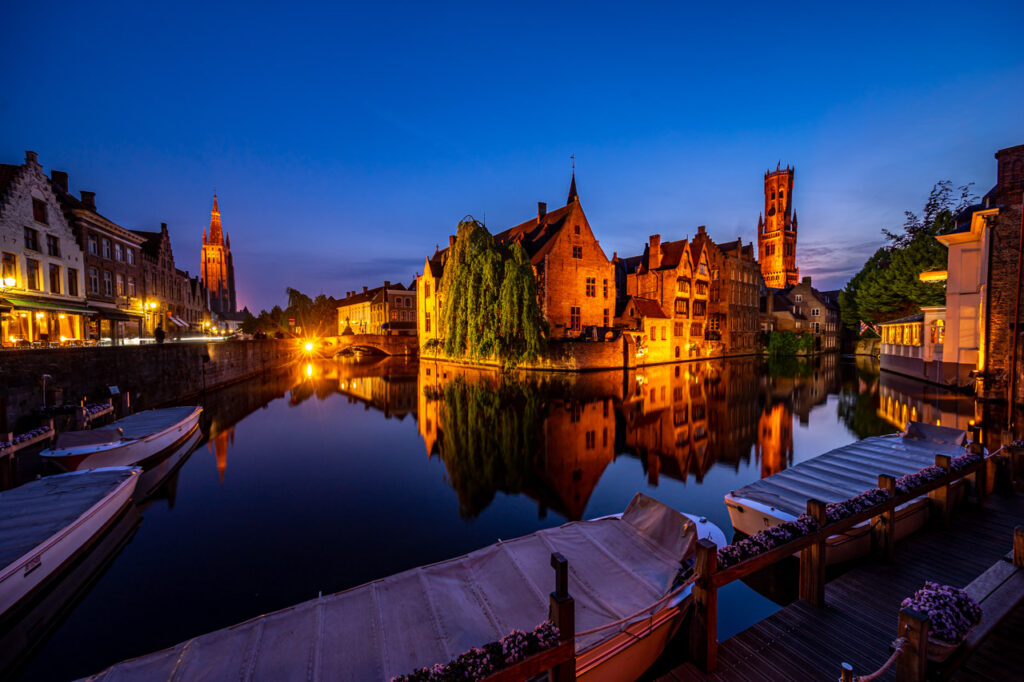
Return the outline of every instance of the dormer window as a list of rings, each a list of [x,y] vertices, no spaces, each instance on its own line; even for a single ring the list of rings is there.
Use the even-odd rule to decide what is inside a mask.
[[[48,224],[47,207],[46,203],[42,199],[32,198],[33,206],[33,215],[35,222],[40,223],[45,225]]]

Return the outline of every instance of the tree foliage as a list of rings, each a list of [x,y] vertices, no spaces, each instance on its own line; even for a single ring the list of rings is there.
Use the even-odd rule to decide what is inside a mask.
[[[952,231],[955,225],[955,215],[975,201],[970,184],[954,188],[949,180],[935,183],[920,216],[910,210],[905,212],[906,219],[901,232],[881,230],[888,243],[876,251],[840,294],[842,324],[855,329],[860,322],[875,323],[915,313],[923,306],[941,305],[945,299],[945,284],[941,282],[921,282],[918,276],[924,271],[946,269],[947,249],[934,238]]]
[[[440,330],[444,340],[444,351],[448,356],[478,360],[497,357],[508,366],[531,360],[543,354],[548,330],[540,306],[535,274],[527,254],[519,244],[497,245],[485,226],[469,217],[458,225],[455,243],[449,252],[440,286],[440,292],[445,303],[442,311]]]
[[[814,339],[813,334],[797,334],[791,331],[775,331],[770,333],[767,348],[768,355],[773,358],[787,356],[793,356],[799,353],[807,353],[813,351]]]
[[[287,308],[282,309],[280,305],[274,305],[270,311],[262,310],[258,316],[245,311],[246,317],[240,325],[241,331],[252,334],[261,331],[268,334],[287,333],[292,330],[288,319],[294,318],[296,327],[300,328],[303,334],[314,336],[332,335],[337,333],[337,301],[332,297],[320,294],[313,299],[296,289],[289,287],[285,291],[288,301]]]

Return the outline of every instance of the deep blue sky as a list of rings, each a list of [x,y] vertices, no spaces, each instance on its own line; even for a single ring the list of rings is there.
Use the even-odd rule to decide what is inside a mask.
[[[569,154],[576,154],[580,200],[607,254],[638,254],[650,233],[680,239],[706,223],[713,238],[754,240],[764,171],[780,162],[796,166],[795,204],[800,218],[798,265],[822,288],[839,287],[880,243],[880,228],[902,225],[904,209],[919,209],[935,180],[974,181],[982,194],[995,182],[995,150],[1024,142],[1024,2],[997,3],[756,3],[516,3],[505,6],[484,2],[438,10],[433,3],[359,3],[323,6],[199,3],[8,3],[0,28],[0,162],[21,163],[25,149],[37,150],[45,168],[69,171],[73,190],[96,190],[99,211],[127,227],[149,229],[168,222],[178,266],[196,272],[214,186],[235,256],[240,302],[256,309],[283,302],[285,286],[334,295],[385,279],[409,281],[465,214],[472,213],[496,231],[534,216],[538,199],[561,206],[569,183]]]

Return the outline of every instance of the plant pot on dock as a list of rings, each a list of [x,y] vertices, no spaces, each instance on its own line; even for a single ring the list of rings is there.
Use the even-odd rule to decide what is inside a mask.
[[[931,662],[941,663],[947,660],[960,646],[962,642],[950,643],[933,638],[928,638],[927,657]]]

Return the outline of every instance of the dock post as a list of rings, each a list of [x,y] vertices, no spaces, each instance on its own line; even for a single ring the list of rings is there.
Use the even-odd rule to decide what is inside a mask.
[[[927,657],[929,622],[927,615],[907,607],[900,610],[898,621],[898,631],[897,636],[905,638],[908,642],[896,662],[896,679],[900,682],[925,682],[927,670]]]
[[[853,682],[854,678],[853,671],[853,667],[849,663],[843,662],[841,665],[841,673],[840,682]]]
[[[894,541],[895,509],[893,508],[879,515],[877,522],[873,526],[876,552],[879,557],[888,562],[892,561],[894,557]],[[878,478],[878,488],[884,491],[890,499],[896,495],[895,477],[887,474],[880,474]]]
[[[1024,568],[1024,526],[1017,526],[1014,528],[1013,547],[1013,564],[1019,568]]]
[[[551,553],[551,564],[555,571],[555,591],[550,594],[549,609],[549,617],[553,623],[559,630],[561,641],[571,640],[575,639],[575,619],[574,600],[568,592],[568,561],[559,553]],[[558,665],[549,671],[548,676],[549,682],[571,682],[576,679],[575,660],[575,654],[569,660]]]
[[[698,540],[695,550],[695,564],[694,568],[696,579],[692,589],[693,603],[693,615],[690,632],[690,655],[694,662],[703,672],[710,673],[717,669],[717,590],[712,579],[717,569],[717,545],[711,540],[704,538]]]
[[[928,497],[932,503],[934,509],[939,512],[939,517],[943,526],[948,528],[950,524],[950,509],[951,505],[950,484],[947,484],[928,493]],[[937,454],[935,457],[935,465],[949,472],[951,468],[951,457],[948,455]]]
[[[799,598],[808,602],[819,609],[825,605],[825,587],[826,537],[822,537],[819,541],[801,550],[799,562]],[[827,524],[826,504],[820,500],[810,499],[807,503],[807,513],[815,519],[823,529]]]

